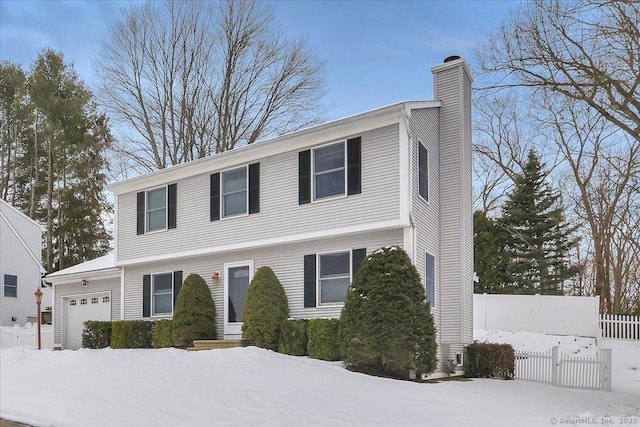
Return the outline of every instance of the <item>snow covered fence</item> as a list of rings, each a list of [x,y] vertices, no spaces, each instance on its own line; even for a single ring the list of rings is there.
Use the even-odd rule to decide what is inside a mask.
[[[570,355],[559,352],[557,345],[550,350],[543,352],[530,352],[516,351],[514,378],[550,383],[555,386],[562,387],[588,389],[599,389],[611,391],[611,378],[612,364],[611,349],[600,349],[595,357],[583,357]]]
[[[602,338],[612,338],[634,340],[640,340],[640,316],[635,316],[602,314],[600,320],[600,327],[602,331]]]
[[[0,348],[10,348],[22,346],[29,346],[37,348],[37,325],[35,324],[28,323],[22,327],[18,325],[10,326],[0,326]],[[53,349],[53,329],[51,325],[41,325],[41,348],[46,349]]]

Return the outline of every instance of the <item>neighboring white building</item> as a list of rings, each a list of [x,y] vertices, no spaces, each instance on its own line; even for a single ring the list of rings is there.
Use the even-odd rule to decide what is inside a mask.
[[[42,237],[43,229],[39,224],[0,198],[0,284],[2,288],[0,292],[0,325],[23,325],[29,320],[35,320],[37,315],[37,308],[34,294],[41,285],[41,276],[45,271],[41,265]],[[42,310],[51,304],[51,299],[43,296]]]
[[[170,317],[183,278],[195,272],[207,280],[217,307],[218,337],[240,337],[245,292],[257,266],[268,265],[276,273],[288,297],[291,318],[340,317],[347,288],[367,253],[386,245],[399,245],[406,250],[422,276],[428,298],[432,303],[438,334],[439,358],[443,364],[472,341],[473,241],[471,161],[471,73],[465,60],[454,57],[433,68],[435,101],[402,102],[116,183],[108,187],[115,194],[115,256],[75,266],[46,276],[53,283],[55,342],[63,348],[77,348],[83,320],[152,319]]]

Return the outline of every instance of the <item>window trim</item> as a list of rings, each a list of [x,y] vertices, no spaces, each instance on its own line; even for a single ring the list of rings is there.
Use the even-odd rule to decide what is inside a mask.
[[[434,301],[427,301],[433,309],[437,308],[437,295],[436,276],[437,278],[436,271],[436,256],[429,252],[425,252],[425,275],[424,279],[425,291],[425,297],[428,297],[427,280],[427,272],[428,258],[430,255],[433,259],[433,297]]]
[[[168,203],[169,205],[168,196],[168,185],[164,185],[156,187],[145,190],[145,201],[144,220],[145,224],[144,228],[145,232],[144,234],[151,234],[156,233],[163,232],[168,230]],[[165,194],[164,217],[165,221],[165,225],[163,229],[149,230],[148,227],[148,216],[149,210],[148,193],[159,189],[164,187]],[[159,210],[158,208],[153,211]]]
[[[8,298],[18,298],[18,275],[7,274],[3,274],[3,297]],[[8,277],[15,277],[15,285],[8,285],[6,281]],[[11,295],[7,295],[7,287],[10,287],[15,288],[15,296]]]
[[[150,307],[150,318],[170,317],[173,316],[174,310],[174,274],[173,270],[168,272],[164,272],[154,273],[150,274],[151,278]],[[155,298],[156,294],[155,289],[155,277],[162,275],[171,275],[171,311],[168,313],[161,313],[157,314],[155,311]],[[159,295],[166,295],[166,292]]]
[[[417,140],[418,147],[417,148],[418,159],[417,160],[417,168],[418,190],[418,196],[425,202],[429,205],[429,169],[430,171],[429,162],[429,158],[430,156],[428,148],[419,140]],[[424,148],[426,156],[426,197],[421,193],[420,188],[421,175],[420,160],[420,147]]]
[[[342,139],[344,140],[335,141],[311,148],[311,166],[310,170],[311,184],[311,203],[316,203],[348,197],[348,147],[347,139]],[[344,189],[343,193],[320,198],[316,198],[316,182],[315,159],[315,151],[332,146],[342,144],[343,146],[343,169]],[[333,169],[332,171],[340,170],[338,169]],[[327,173],[324,170],[323,173]]]
[[[349,249],[341,249],[323,252],[316,253],[316,308],[343,307],[345,302],[333,302],[323,303],[321,302],[320,269],[320,257],[327,255],[335,255],[339,254],[348,253],[349,257],[349,265],[348,269],[349,279],[349,288],[353,281],[353,251],[350,247]]]
[[[220,211],[220,220],[242,217],[249,215],[249,164],[245,164],[240,166],[230,168],[219,171],[220,177],[220,189],[219,187],[220,195],[219,207]],[[224,173],[237,170],[244,168],[245,170],[245,177],[246,181],[245,190],[245,201],[246,201],[244,213],[240,213],[224,216],[224,197],[225,195],[223,191],[224,179]]]

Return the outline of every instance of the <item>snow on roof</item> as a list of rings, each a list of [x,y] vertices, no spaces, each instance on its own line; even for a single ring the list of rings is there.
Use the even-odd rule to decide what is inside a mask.
[[[115,268],[115,259],[114,252],[112,251],[101,257],[72,266],[47,275],[45,278],[52,278],[82,273],[87,273],[101,270],[105,270]]]

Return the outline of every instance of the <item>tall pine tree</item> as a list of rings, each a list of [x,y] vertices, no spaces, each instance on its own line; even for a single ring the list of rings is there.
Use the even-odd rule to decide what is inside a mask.
[[[578,273],[578,267],[570,262],[570,253],[578,245],[578,239],[574,236],[576,228],[569,225],[565,218],[560,201],[560,194],[552,189],[546,182],[543,167],[537,154],[532,149],[528,155],[528,159],[522,174],[515,177],[515,186],[504,206],[500,225],[506,233],[506,252],[508,256],[507,271],[510,277],[510,293],[523,294],[542,294],[559,295],[563,294],[563,283]]]
[[[478,281],[474,285],[474,292],[496,294],[510,292],[511,288],[506,286],[510,282],[507,272],[508,256],[505,250],[506,242],[506,234],[499,225],[499,220],[488,217],[483,211],[476,211],[474,214],[474,269],[478,277]]]

